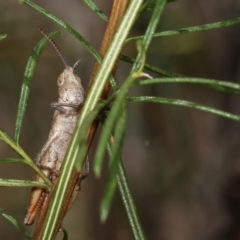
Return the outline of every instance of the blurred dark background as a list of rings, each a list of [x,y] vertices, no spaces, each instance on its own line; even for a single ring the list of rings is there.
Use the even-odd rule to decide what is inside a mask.
[[[240,123],[199,111],[164,105],[131,103],[129,107],[128,121],[123,159],[132,192],[146,237],[152,240],[236,240],[240,238]],[[77,40],[50,20],[25,5],[13,0],[6,1],[2,0],[0,4],[0,34],[8,34],[7,38],[0,42],[0,127],[13,137],[16,114],[22,79],[27,60],[33,48],[42,36],[35,27],[40,26],[46,31],[61,30],[64,35],[54,38],[71,66],[81,57],[81,63],[76,71],[86,87],[94,64],[94,59]],[[147,62],[169,71],[193,77],[211,78],[239,83],[240,75],[240,24],[232,27],[211,31],[170,37],[158,38],[153,41],[147,57]],[[93,174],[82,183],[82,188],[73,207],[63,223],[69,234],[69,239],[82,239],[86,240],[101,239],[134,239],[132,234],[119,192],[115,195],[109,218],[105,224],[99,223],[99,204],[103,193],[106,174],[98,181]],[[48,44],[39,60],[35,73],[26,114],[21,134],[20,144],[33,159],[46,139],[49,131],[53,111],[49,104],[57,99],[56,79],[64,67],[53,48]],[[166,5],[158,30],[160,31],[209,23],[240,17],[240,1],[180,0]],[[155,95],[188,100],[234,113],[240,114],[239,98],[198,86],[174,84],[158,85],[133,88],[131,95]],[[65,21],[82,34],[98,50],[106,24],[87,8],[82,1],[35,0],[35,2]],[[0,207],[22,222],[29,199],[30,189],[24,188],[1,188],[0,197]],[[33,171],[27,166],[16,164],[0,165],[0,178],[25,179],[32,179]],[[25,239],[14,227],[1,217],[0,222],[0,239]],[[131,35],[143,35],[151,12],[145,12],[137,22]],[[130,64],[121,62],[116,77],[119,84],[123,82],[131,66]],[[0,158],[17,156],[5,143],[0,142]],[[111,1],[95,0],[96,4],[108,15],[111,7]],[[135,44],[131,43],[124,48],[124,54],[135,57]]]

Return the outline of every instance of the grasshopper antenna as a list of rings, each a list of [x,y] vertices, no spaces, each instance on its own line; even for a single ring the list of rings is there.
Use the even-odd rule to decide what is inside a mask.
[[[80,58],[73,66],[72,68],[74,69],[78,66],[81,61]]]
[[[67,67],[68,67],[67,61],[66,60],[64,56],[61,51],[53,40],[54,39],[49,38],[51,37],[42,29],[43,28],[37,27],[40,32],[45,36],[52,45],[60,57],[66,68]],[[76,63],[74,66],[76,67],[75,65],[77,65]]]

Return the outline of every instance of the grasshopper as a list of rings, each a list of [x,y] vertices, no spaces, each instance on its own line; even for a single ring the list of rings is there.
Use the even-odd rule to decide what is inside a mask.
[[[63,62],[65,66],[64,70],[59,76],[57,80],[58,90],[58,101],[51,104],[51,106],[55,109],[52,121],[50,132],[47,140],[38,154],[35,160],[36,164],[40,167],[45,175],[53,182],[55,182],[57,178],[66,152],[74,130],[77,120],[79,112],[84,100],[84,90],[79,77],[73,73],[79,62],[78,60],[72,68],[68,66],[63,55],[55,43],[42,29],[38,28],[41,33],[48,39],[55,49]],[[31,196],[28,208],[24,218],[24,223],[29,226],[33,223],[36,216],[40,211],[42,206],[47,200],[49,193],[46,189],[44,189],[33,187],[31,191]],[[34,181],[43,182],[43,179],[37,174],[35,174]],[[89,162],[85,164],[87,175],[89,172]],[[72,196],[71,204],[74,200],[75,196]],[[78,190],[80,187],[75,186],[75,190]],[[83,179],[85,177],[81,176],[79,178]]]

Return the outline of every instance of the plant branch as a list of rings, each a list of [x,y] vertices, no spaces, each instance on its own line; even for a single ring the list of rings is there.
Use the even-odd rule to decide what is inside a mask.
[[[34,239],[53,239],[57,233],[64,215],[64,210],[66,206],[64,208],[63,202],[70,199],[79,174],[75,169],[75,162],[79,155],[79,132],[84,119],[91,110],[95,107],[101,96],[104,88],[122,47],[129,31],[134,22],[137,11],[141,4],[142,0],[133,0],[129,6],[119,27],[103,60],[102,65],[96,75],[95,79],[92,83],[78,121],[70,146],[64,159],[59,178],[49,198],[50,199],[49,206],[49,211],[45,215],[43,223],[39,221],[39,225],[41,228],[39,234],[36,229],[36,234],[34,234]],[[94,135],[88,134],[88,143],[90,143],[93,136]],[[123,2],[115,0],[119,5]],[[81,159],[82,163],[85,159]]]

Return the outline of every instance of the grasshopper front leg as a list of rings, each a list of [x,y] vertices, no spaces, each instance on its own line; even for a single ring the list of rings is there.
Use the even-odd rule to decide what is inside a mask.
[[[68,115],[77,114],[80,108],[80,106],[75,104],[68,103],[54,102],[52,104],[51,102],[51,107],[52,107],[57,110],[61,113]],[[63,107],[68,107],[66,108]]]

